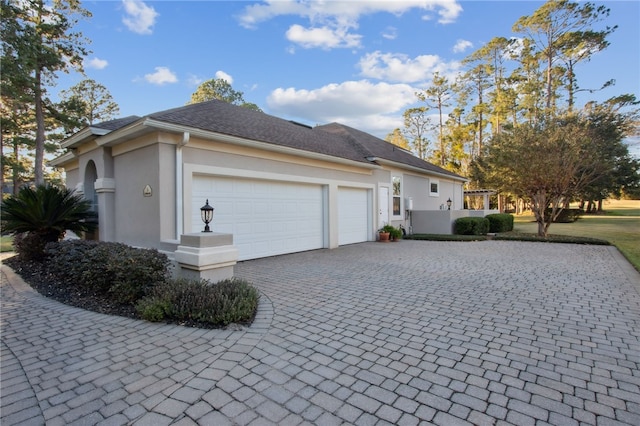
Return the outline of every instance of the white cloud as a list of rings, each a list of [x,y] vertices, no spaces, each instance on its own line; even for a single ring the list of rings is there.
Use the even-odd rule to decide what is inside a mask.
[[[159,15],[154,8],[147,5],[142,0],[122,0],[126,14],[122,20],[129,30],[139,34],[152,34],[152,28],[155,24],[156,19]]]
[[[423,10],[429,12],[437,11],[440,18],[437,22],[444,23],[453,22],[462,11],[462,7],[454,0],[414,0],[392,1],[369,0],[349,1],[319,1],[297,0],[265,0],[264,2],[247,6],[239,17],[240,24],[248,28],[254,28],[258,23],[267,21],[278,16],[289,15],[297,15],[308,19],[313,22],[329,19],[358,21],[359,16],[383,12],[400,15],[413,9]]]
[[[360,60],[358,64],[361,70],[361,75],[370,78],[408,83],[424,82],[430,79],[435,71],[443,75],[454,73],[461,66],[457,61],[446,62],[437,55],[421,55],[412,59],[406,55],[395,53],[384,53],[376,51],[363,56]]]
[[[100,70],[106,68],[108,65],[108,61],[95,57],[87,61],[86,59],[83,63],[83,64],[85,68],[96,69]]]
[[[176,83],[178,80],[177,76],[167,67],[155,67],[155,72],[150,74],[145,74],[144,79],[149,83],[157,85],[162,85],[170,83]]]
[[[358,28],[358,21],[361,16],[379,13],[388,13],[399,15],[414,9],[425,11],[425,19],[429,19],[432,13],[436,12],[440,17],[438,23],[452,23],[462,11],[462,7],[454,0],[414,0],[392,1],[369,0],[351,1],[320,1],[298,0],[266,0],[263,2],[247,6],[238,18],[241,25],[247,28],[255,28],[258,24],[280,16],[293,15],[308,20],[309,24],[307,28],[299,24],[292,25],[287,32],[287,38],[292,42],[301,44],[305,48],[317,47],[325,49],[336,48],[348,48],[359,47],[362,36],[351,31]],[[393,32],[385,31],[386,36],[392,36]]]
[[[367,80],[359,80],[327,85],[317,89],[309,90],[298,90],[294,88],[279,88],[271,92],[267,99],[270,113],[292,117],[302,118],[314,124],[323,124],[331,122],[339,122],[362,130],[371,132],[379,136],[384,132],[383,136],[394,128],[402,125],[402,112],[410,105],[417,101],[415,88],[406,84],[371,83]]]
[[[198,86],[204,81],[203,78],[200,77],[194,74],[189,74],[187,78],[187,85],[191,87]]]
[[[215,78],[217,79],[221,79],[225,81],[231,85],[233,83],[233,79],[230,75],[223,71],[220,70],[215,73]]]
[[[286,38],[292,42],[298,44],[304,48],[320,48],[324,49],[339,48],[352,48],[360,46],[361,35],[351,34],[343,29],[326,27],[306,28],[296,24],[290,27],[286,34]]]
[[[397,38],[397,29],[394,27],[390,26],[385,29],[386,30],[382,33],[382,37],[386,39],[393,40]]]
[[[455,53],[459,53],[463,52],[468,49],[473,47],[473,43],[467,40],[462,39],[458,39],[456,43],[453,48],[453,52]]]

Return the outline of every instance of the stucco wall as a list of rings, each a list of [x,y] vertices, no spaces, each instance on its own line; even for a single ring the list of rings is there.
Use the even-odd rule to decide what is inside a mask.
[[[440,190],[437,197],[429,195],[430,178],[417,173],[385,167],[371,169],[364,164],[334,162],[316,156],[308,157],[295,156],[287,152],[275,152],[259,149],[259,144],[252,146],[240,146],[218,141],[204,140],[184,134],[160,132],[145,134],[122,143],[114,144],[113,148],[89,146],[81,155],[77,167],[68,171],[67,184],[73,185],[84,180],[83,173],[90,161],[94,161],[99,179],[113,177],[115,190],[112,194],[114,202],[114,239],[130,245],[161,248],[166,244],[179,238],[179,233],[190,230],[193,213],[191,182],[194,175],[239,177],[250,179],[265,179],[323,185],[326,192],[327,212],[327,238],[329,247],[336,247],[339,239],[338,232],[337,194],[340,187],[355,187],[367,190],[370,198],[371,215],[366,219],[371,229],[371,239],[375,238],[376,230],[381,226],[379,212],[386,209],[389,213],[389,221],[394,225],[409,225],[405,215],[405,199],[412,196],[415,210],[437,210],[449,197],[462,207],[462,184],[436,176]],[[402,215],[393,217],[392,212],[392,176],[402,175]],[[379,198],[379,187],[389,188],[389,204],[383,207]],[[152,190],[146,197],[144,191],[147,184]],[[431,219],[423,223],[431,227]],[[444,232],[441,224],[438,232]],[[175,164],[181,158],[180,165]]]
[[[165,213],[161,211],[161,201],[164,197],[161,193],[161,174],[167,173],[160,169],[161,146],[156,144],[122,154],[114,158],[115,193],[116,237],[117,241],[136,246],[157,247],[160,242],[160,216]],[[145,197],[143,192],[146,185],[150,186],[152,190],[152,196]]]
[[[252,171],[257,175],[261,173],[270,173],[303,177],[310,179],[318,179],[326,181],[329,179],[341,182],[369,183],[373,184],[377,182],[372,171],[355,167],[341,166],[324,162],[298,158],[290,156],[255,151],[249,149],[236,153],[213,151],[195,147],[191,143],[183,149],[183,159],[184,163],[199,165]]]
[[[457,218],[470,216],[468,210],[441,210],[436,211],[412,211],[412,230],[414,234],[453,234],[453,224]]]
[[[72,189],[76,189],[78,183],[80,182],[79,177],[79,169],[75,169],[65,170],[65,183],[66,187]]]

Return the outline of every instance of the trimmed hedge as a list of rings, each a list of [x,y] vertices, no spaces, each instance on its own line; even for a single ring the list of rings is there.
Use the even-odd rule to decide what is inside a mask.
[[[490,214],[484,217],[489,220],[489,232],[493,233],[506,232],[512,231],[514,227],[514,219],[513,215],[504,213],[499,213],[495,214]]]
[[[454,222],[454,233],[460,235],[486,235],[489,231],[490,223],[488,219],[479,217],[465,217],[459,218]]]
[[[120,303],[134,303],[148,293],[152,287],[166,280],[169,274],[169,262],[168,257],[154,249],[134,248],[121,243],[88,241],[84,240],[72,240],[47,244],[45,251],[48,271],[61,280],[74,283],[91,289],[100,293],[109,293],[111,298]]]
[[[253,319],[258,305],[259,295],[258,291],[246,281],[239,279],[227,279],[214,284],[206,280],[192,280],[179,278],[162,283],[155,287],[149,296],[139,301],[136,308],[143,318],[150,321],[162,321],[166,320],[181,323],[196,323],[214,327],[227,325],[231,323],[244,323]]]

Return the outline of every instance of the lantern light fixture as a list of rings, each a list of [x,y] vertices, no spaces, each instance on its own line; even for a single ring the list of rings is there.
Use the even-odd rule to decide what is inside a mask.
[[[209,225],[212,221],[213,217],[214,209],[213,207],[209,205],[208,198],[204,206],[200,208],[202,221],[205,223],[205,227],[203,232],[211,232]]]
[[[448,207],[448,210],[451,210],[452,201],[449,197],[448,200],[447,199],[446,203]]]

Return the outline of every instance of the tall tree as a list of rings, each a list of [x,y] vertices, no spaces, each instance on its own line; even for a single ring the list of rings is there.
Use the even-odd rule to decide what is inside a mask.
[[[24,161],[20,158],[20,154],[24,147],[33,141],[33,129],[29,125],[32,121],[32,109],[29,105],[31,81],[25,58],[18,55],[17,47],[22,46],[20,38],[19,10],[13,2],[2,0],[0,4],[1,11],[0,28],[1,55],[0,60],[0,110],[2,121],[0,128],[0,151],[2,167],[1,187],[4,188],[5,180],[12,180],[14,193],[17,193],[18,187],[25,172]]]
[[[477,100],[476,105],[483,111],[491,112],[491,117],[487,118],[491,123],[493,133],[499,133],[507,118],[508,113],[513,102],[509,95],[507,77],[507,69],[506,62],[515,55],[515,40],[502,37],[495,37],[468,57],[462,62],[470,67],[465,76],[468,81],[475,82],[474,89],[477,94]],[[480,146],[485,139],[481,133],[479,136]]]
[[[420,158],[426,160],[429,154],[429,143],[427,135],[434,127],[430,119],[427,115],[428,108],[424,107],[416,107],[408,109],[403,113],[404,123],[404,134],[407,136],[415,154]]]
[[[111,120],[119,114],[119,107],[105,86],[91,79],[86,79],[66,90],[64,90],[59,94],[62,100],[61,104],[66,105],[75,120],[82,127],[91,125],[98,122]]]
[[[257,111],[263,111],[255,104],[244,101],[244,92],[234,90],[230,84],[226,80],[219,78],[208,80],[202,83],[191,96],[190,101],[186,104],[192,104],[217,99],[231,104],[240,106]]]
[[[551,223],[558,217],[567,201],[585,189],[608,171],[608,165],[604,163],[597,149],[598,134],[591,126],[588,119],[575,115],[558,118],[541,117],[532,123],[521,124],[509,131],[505,131],[493,137],[484,157],[475,162],[476,171],[481,176],[481,180],[504,193],[512,193],[529,201],[538,225],[538,235],[546,237]]]
[[[87,42],[81,33],[74,32],[73,29],[79,18],[91,16],[89,12],[81,7],[79,0],[23,0],[19,2],[12,2],[8,0],[2,0],[2,11],[9,10],[13,14],[14,24],[9,30],[11,34],[8,39],[3,39],[3,56],[12,55],[11,60],[19,64],[25,74],[21,76],[12,74],[10,78],[16,78],[15,86],[26,85],[24,92],[31,96],[30,103],[34,107],[35,137],[35,184],[44,184],[44,161],[46,125],[47,117],[54,117],[60,113],[47,97],[47,88],[55,85],[57,73],[61,71],[66,72],[72,69],[82,71],[82,59],[88,52],[85,47]]]
[[[589,47],[605,48],[604,38],[614,29],[609,28],[600,32],[593,32],[591,26],[609,15],[609,9],[604,6],[596,6],[589,2],[575,2],[568,0],[548,0],[530,16],[525,16],[519,19],[513,26],[513,31],[520,34],[524,34],[536,44],[539,60],[544,64],[546,81],[546,108],[548,113],[555,107],[557,95],[554,85],[558,80],[558,73],[567,78],[564,70],[559,71],[557,62],[564,56],[572,56],[576,59],[576,54]],[[569,87],[573,89],[575,76],[571,74]],[[584,57],[591,56],[586,52],[582,52]]]
[[[399,128],[395,128],[393,132],[389,133],[385,138],[385,141],[389,142],[405,150],[410,151],[409,141],[405,137]]]
[[[602,201],[611,196],[619,197],[626,188],[634,188],[640,186],[640,160],[632,157],[629,153],[628,147],[624,142],[624,138],[638,133],[640,129],[638,103],[634,95],[622,95],[610,99],[603,103],[592,102],[586,105],[583,112],[589,127],[593,134],[592,145],[601,165],[605,165],[605,171],[593,182],[582,190],[579,197],[591,206],[598,205],[598,210],[602,210]]]
[[[441,76],[437,71],[433,76],[432,83],[428,88],[421,92],[416,93],[416,96],[422,101],[426,103],[429,108],[434,108],[438,110],[439,117],[438,132],[439,136],[438,140],[439,144],[439,149],[436,154],[439,160],[440,165],[444,167],[447,162],[447,154],[444,137],[444,110],[451,105],[450,102],[452,95],[452,88],[446,76]]]

